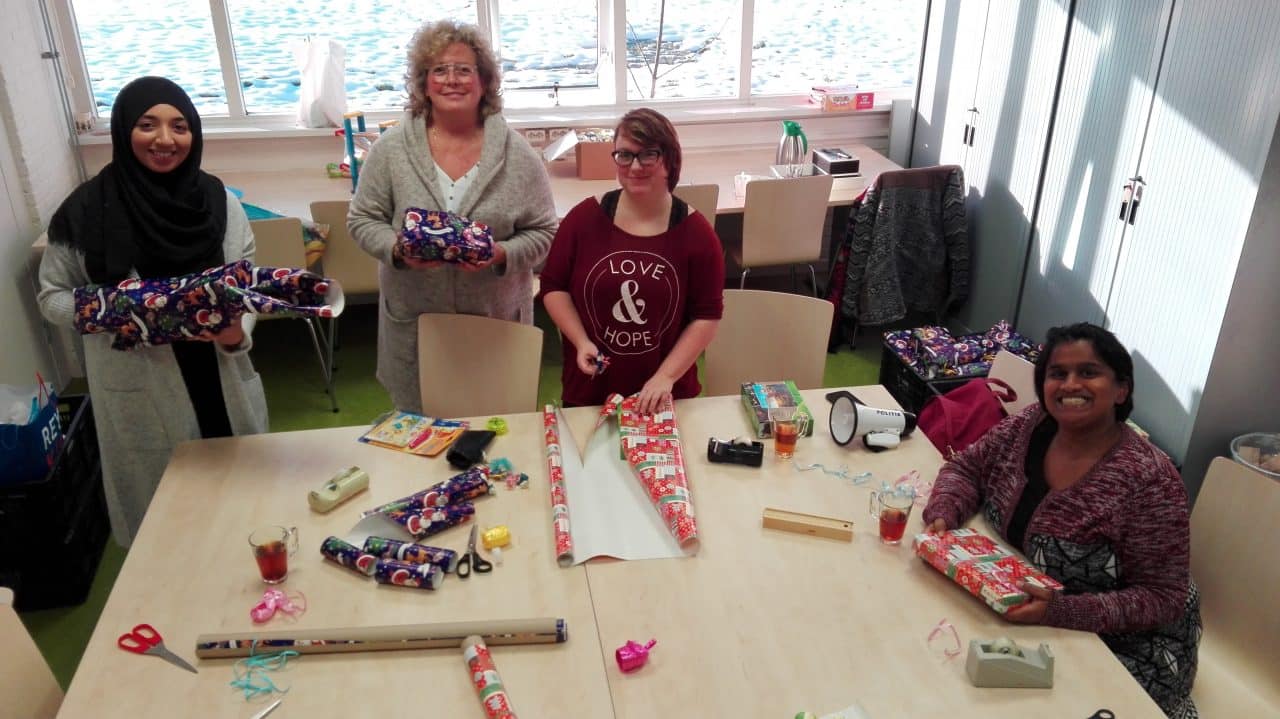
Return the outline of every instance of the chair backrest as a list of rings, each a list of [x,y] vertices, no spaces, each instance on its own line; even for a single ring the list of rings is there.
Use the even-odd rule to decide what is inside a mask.
[[[828,301],[800,295],[767,291],[726,289],[723,293],[724,312],[715,337],[705,350],[705,375],[704,392],[708,395],[739,394],[741,383],[751,381],[793,380],[800,389],[818,388],[823,386],[827,347],[834,308]]]
[[[1196,500],[1191,517],[1191,574],[1200,591],[1203,631],[1201,655],[1207,655],[1209,643],[1213,645],[1212,655],[1230,655],[1237,670],[1252,667],[1252,677],[1276,685],[1276,646],[1280,644],[1280,613],[1276,609],[1275,598],[1280,595],[1280,563],[1268,554],[1270,549],[1280,545],[1280,482],[1225,457],[1213,459]]]
[[[3,699],[0,715],[14,717],[53,718],[63,702],[63,692],[44,658],[12,606],[13,592],[5,587],[0,587],[0,647],[4,648],[0,661],[0,695]]]
[[[310,206],[312,218],[315,222],[329,225],[329,230],[323,260],[323,271],[325,276],[338,281],[347,297],[360,294],[375,294],[379,291],[378,270],[379,262],[360,248],[349,235],[347,227],[348,200],[312,202]]]
[[[526,412],[536,410],[543,337],[542,330],[534,326],[476,315],[421,314],[418,319],[418,361],[423,413],[429,416],[451,418]]]
[[[1001,349],[993,361],[988,376],[1005,381],[1017,394],[1017,400],[1012,402],[1000,401],[1006,412],[1012,415],[1039,401],[1035,393],[1034,372],[1034,364],[1006,350]]]
[[[828,174],[751,182],[746,185],[742,237],[742,263],[744,267],[805,263],[811,263],[821,258],[823,231],[833,179]]]
[[[255,245],[254,263],[259,266],[305,269],[306,265],[304,239],[301,221],[293,216],[250,221],[250,225],[254,235]]]
[[[694,209],[701,213],[714,227],[718,205],[719,185],[715,184],[693,184],[689,185],[678,185],[672,193],[683,200]]]

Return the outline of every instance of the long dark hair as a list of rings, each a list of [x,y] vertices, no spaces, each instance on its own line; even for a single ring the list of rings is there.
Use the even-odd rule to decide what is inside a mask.
[[[1042,408],[1047,412],[1043,388],[1049,362],[1055,349],[1060,345],[1078,341],[1089,342],[1098,356],[1115,374],[1117,381],[1127,385],[1129,391],[1124,401],[1115,407],[1117,422],[1124,422],[1129,417],[1134,405],[1134,382],[1133,361],[1128,351],[1110,331],[1090,323],[1077,323],[1071,325],[1051,328],[1047,333],[1044,349],[1037,361],[1034,370],[1035,390]]]

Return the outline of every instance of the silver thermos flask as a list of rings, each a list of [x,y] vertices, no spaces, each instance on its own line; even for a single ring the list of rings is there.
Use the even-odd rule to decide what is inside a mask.
[[[799,124],[794,121],[787,120],[783,121],[784,131],[778,147],[775,164],[789,177],[799,176],[802,172],[803,167],[806,163],[805,159],[808,153],[807,140]]]

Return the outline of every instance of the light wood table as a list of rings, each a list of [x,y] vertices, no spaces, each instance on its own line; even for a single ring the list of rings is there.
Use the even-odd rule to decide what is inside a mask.
[[[426,459],[358,443],[363,426],[183,443],[175,453],[105,607],[66,697],[60,717],[198,716],[243,719],[262,707],[261,701],[249,704],[231,687],[233,659],[197,660],[193,653],[197,634],[251,632],[250,608],[260,600],[264,589],[246,538],[255,525],[276,524],[299,527],[301,543],[282,589],[305,592],[310,607],[295,621],[279,617],[260,627],[272,630],[384,625],[553,616],[566,618],[570,640],[561,644],[492,647],[495,663],[521,717],[609,717],[612,711],[584,568],[562,569],[555,562],[543,457],[541,416],[532,413],[509,417],[511,433],[491,445],[491,456],[505,456],[533,478],[531,490],[498,488],[495,495],[477,500],[476,519],[482,528],[506,523],[514,540],[501,567],[465,580],[449,575],[440,590],[431,591],[381,585],[324,560],[317,550],[327,535],[344,535],[366,509],[411,493],[455,474],[442,457]],[[484,717],[460,650],[421,650],[301,656],[270,679],[290,690],[272,717],[399,716]],[[325,515],[310,512],[305,494],[350,464],[364,468],[371,476],[370,489]],[[144,621],[161,631],[169,648],[198,667],[198,676],[157,658],[131,654],[116,648],[116,636]],[[428,538],[430,545],[464,549],[470,523]]]
[[[350,179],[331,179],[321,170],[312,171],[272,172],[220,172],[219,176],[225,184],[244,191],[244,201],[290,216],[310,218],[310,202],[320,200],[343,200],[352,198]],[[719,151],[715,152],[695,151],[685,153],[681,177],[681,184],[719,184],[718,214],[742,213],[744,199],[735,194],[735,176],[741,172],[757,175],[769,175],[774,156],[772,150],[748,150],[740,152]],[[577,204],[589,196],[601,194],[618,186],[615,180],[581,180],[577,178],[574,162],[570,159],[547,163],[557,215],[562,218]],[[828,206],[850,205],[870,180],[883,171],[901,169],[897,164],[863,144],[838,143],[860,158],[861,176],[835,179]]]
[[[568,619],[570,638],[566,644],[494,648],[496,663],[520,717],[791,717],[798,711],[830,712],[860,701],[873,717],[1087,717],[1103,706],[1128,719],[1162,714],[1094,634],[1011,624],[912,555],[909,545],[882,546],[866,509],[871,486],[913,469],[932,479],[941,462],[934,448],[919,434],[884,454],[835,446],[826,431],[825,389],[804,393],[820,421],[816,436],[799,440],[796,459],[874,473],[872,482],[859,485],[815,470],[801,473],[767,455],[763,469],[707,463],[703,448],[711,435],[725,440],[748,432],[744,412],[737,397],[700,398],[676,403],[702,545],[694,558],[629,562],[599,560],[565,570],[554,562],[540,414],[508,416],[512,433],[495,441],[489,456],[505,456],[532,477],[532,487],[477,500],[479,525],[509,525],[515,543],[492,574],[463,581],[451,576],[436,593],[378,585],[324,561],[316,549],[326,535],[345,533],[364,508],[404,495],[455,473],[441,459],[426,460],[356,443],[359,427],[187,443],[178,448],[114,588],[65,700],[62,717],[134,717],[169,713],[242,718],[253,711],[228,684],[232,660],[193,660],[196,634],[250,630],[248,611],[263,591],[245,539],[254,525],[274,523],[299,526],[303,542],[284,588],[306,591],[311,607],[295,624],[275,619],[267,629],[389,624],[558,615]],[[458,651],[422,651],[303,656],[272,679],[292,689],[273,717],[372,716],[410,712],[452,717],[483,717]],[[964,675],[964,657],[945,658],[950,636],[927,643],[928,632],[943,618],[955,626],[962,641],[1009,636],[1028,648],[1046,640],[1058,659],[1053,690],[976,689]],[[766,506],[854,520],[853,543],[761,529],[761,512]],[[309,512],[304,493],[350,463],[369,470],[372,489],[326,516]],[[116,635],[144,620],[163,632],[170,647],[197,665],[199,676],[115,648]],[[624,676],[613,661],[613,651],[626,640],[659,640],[644,670]],[[596,415],[593,407],[566,411],[573,434],[581,440]],[[871,405],[897,406],[882,386],[852,389]],[[434,543],[460,549],[469,528],[459,527],[436,536]],[[907,537],[922,528],[916,510]]]
[[[871,481],[860,485],[814,470],[801,472],[773,458],[768,442],[763,469],[708,463],[704,448],[709,436],[725,439],[748,434],[744,411],[735,396],[681,402],[676,406],[702,545],[696,558],[644,562],[591,561],[587,569],[603,652],[609,653],[627,640],[658,639],[647,666],[635,675],[623,675],[612,661],[607,666],[616,716],[620,719],[686,716],[784,718],[804,709],[821,715],[860,702],[872,717],[1058,717],[1084,719],[1105,706],[1124,718],[1164,716],[1095,634],[1010,623],[912,554],[909,538],[923,529],[917,506],[902,546],[883,545],[868,511],[870,489],[913,468],[930,481],[942,463],[937,451],[918,432],[896,449],[877,454],[836,445],[827,431],[825,389],[803,392],[820,425],[814,436],[800,439],[794,460],[874,473]],[[964,671],[965,654],[948,660],[942,650],[955,645],[949,634],[927,643],[932,628],[943,618],[956,627],[966,653],[969,639],[1009,637],[1030,650],[1047,641],[1056,657],[1054,689],[979,689],[971,685]],[[765,506],[852,520],[856,534],[852,543],[761,528],[761,514]],[[854,388],[855,395],[872,406],[898,407],[883,387]]]

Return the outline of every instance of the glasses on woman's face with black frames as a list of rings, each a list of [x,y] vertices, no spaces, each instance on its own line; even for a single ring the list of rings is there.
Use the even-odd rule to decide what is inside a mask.
[[[459,81],[469,81],[476,75],[477,71],[476,65],[463,63],[443,63],[433,66],[430,70],[430,76],[435,80],[441,82],[447,81],[451,75]]]
[[[661,150],[657,149],[646,149],[637,153],[626,150],[615,150],[611,154],[616,164],[621,167],[627,167],[631,165],[633,161],[638,160],[641,166],[646,167],[654,165],[662,156]]]

